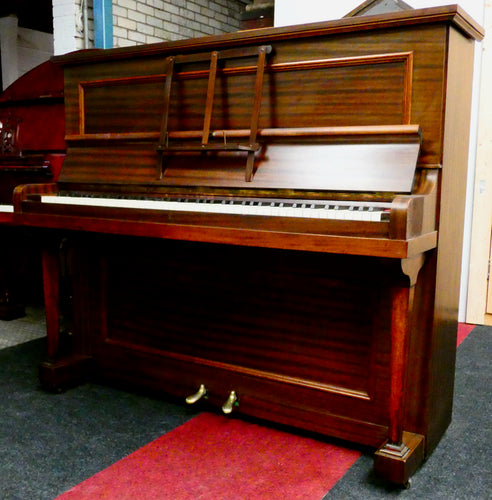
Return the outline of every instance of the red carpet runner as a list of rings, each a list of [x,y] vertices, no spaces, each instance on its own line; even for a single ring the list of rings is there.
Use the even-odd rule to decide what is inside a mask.
[[[267,500],[298,498],[305,500],[319,500],[360,456],[359,452],[249,423],[212,414],[204,413],[104,470],[57,498],[65,500],[83,499],[146,500],[168,499],[177,500],[195,499],[212,500],[232,500],[236,499]]]
[[[60,496],[57,500],[189,500],[270,500],[292,498],[301,498],[305,500],[320,500],[360,456],[359,452],[312,439],[225,417],[204,413],[140,449]],[[475,325],[461,324],[458,333],[458,346]]]
[[[457,344],[458,347],[461,343],[468,335],[473,329],[476,325],[461,323],[458,325]]]

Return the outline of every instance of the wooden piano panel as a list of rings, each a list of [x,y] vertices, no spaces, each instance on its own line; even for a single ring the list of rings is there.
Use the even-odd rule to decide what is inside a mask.
[[[91,290],[90,296],[74,297],[83,319],[74,324],[74,334],[80,339],[87,338],[83,330],[93,339],[88,347],[97,376],[110,380],[125,379],[128,383],[185,397],[203,383],[209,387],[211,401],[224,400],[231,389],[239,392],[241,412],[256,415],[258,403],[285,406],[292,415],[289,424],[296,425],[294,415],[301,399],[304,410],[309,409],[323,421],[326,413],[343,420],[352,419],[378,430],[364,437],[364,442],[375,445],[387,423],[389,343],[388,317],[382,312],[391,305],[388,290],[383,286],[374,286],[376,276],[385,265],[376,259],[364,258],[349,261],[346,257],[277,250],[245,249],[241,247],[149,240],[143,252],[136,240],[106,237],[86,239],[78,249],[73,278]],[[315,417],[310,425],[320,425]],[[334,435],[346,437],[344,431]],[[120,369],[124,365],[128,368],[126,373]]]
[[[316,126],[377,125],[408,123],[410,108],[409,96],[412,73],[412,52],[407,53],[381,54],[359,57],[333,58],[305,61],[295,59],[287,63],[270,63],[267,68],[268,76],[265,80],[260,128],[306,126],[305,116],[316,116]],[[81,107],[80,132],[87,134],[111,134],[139,132],[159,132],[164,100],[164,75],[156,75],[147,77],[119,78],[81,82],[79,97]],[[255,66],[219,69],[212,122],[212,129],[248,128],[253,97]],[[191,71],[180,67],[173,87],[169,131],[202,129],[207,86],[208,70]],[[296,89],[296,113],[291,112],[292,88]],[[376,121],[369,111],[378,105],[379,115]]]
[[[39,167],[32,166],[32,167],[20,165],[0,165],[0,203],[5,204],[12,204],[13,191],[15,187],[21,184],[37,183],[48,182],[52,180],[52,171],[46,167],[43,168],[44,159],[41,159]]]
[[[112,255],[108,260],[108,338],[113,342],[122,341],[209,359],[298,378],[305,378],[367,392],[372,334],[371,319],[374,298],[367,294],[368,284],[356,279],[351,284],[347,279],[318,271],[320,258],[310,256],[310,266],[302,264],[302,255],[289,254],[282,264],[274,264],[280,253],[223,249],[213,246],[191,245],[167,245],[153,255],[148,252],[145,262],[134,261],[123,275],[120,271],[128,259],[128,253]],[[352,345],[353,349],[342,348],[345,341]],[[158,291],[164,287],[168,291],[165,297]],[[146,277],[144,286],[141,281],[142,275]]]
[[[367,193],[375,191],[408,193],[412,190],[419,149],[419,142],[404,144],[360,144],[355,147],[347,144],[271,144],[263,148],[256,157],[253,180],[249,182],[245,180],[244,173],[246,157],[244,153],[233,153],[183,154],[166,157],[164,161],[166,169],[162,179],[157,179],[157,155],[153,147],[123,147],[112,144],[101,147],[70,148],[70,155],[67,159],[60,180],[67,183],[85,182],[106,185],[113,184],[138,185],[144,183],[159,188],[192,186],[253,189],[251,190],[272,189],[325,190],[325,199],[330,199],[330,192],[342,191]],[[80,170],[80,160],[84,161],[84,167]]]
[[[288,61],[292,54],[308,54],[313,58],[359,57],[390,54],[412,53],[411,84],[409,94],[410,123],[417,123],[421,126],[423,141],[420,159],[422,164],[435,165],[441,164],[442,142],[442,115],[444,107],[443,89],[446,79],[444,64],[447,56],[445,50],[448,33],[446,24],[429,24],[407,25],[396,30],[388,29],[357,33],[357,43],[353,44],[353,34],[341,33],[319,43],[321,39],[300,37],[289,41],[282,52],[276,51],[276,60],[280,63]],[[378,120],[380,111],[385,106],[384,93],[381,100],[374,99],[370,112],[373,119]],[[354,114],[355,125],[363,118]],[[473,45],[474,41],[468,38],[467,43]],[[361,89],[362,99],[367,92]],[[336,120],[344,117],[331,117]]]
[[[358,34],[359,42],[354,45],[347,34],[334,35],[328,38],[304,37],[276,42],[272,54],[268,56],[260,117],[260,128],[382,124],[387,125],[418,123],[422,129],[423,142],[421,164],[441,165],[442,137],[443,86],[446,78],[442,65],[446,56],[443,44],[447,36],[445,26],[407,26],[398,31],[373,31]],[[107,134],[133,131],[150,134],[142,140],[157,145],[159,131],[158,114],[162,109],[159,81],[164,78],[166,51],[159,57],[143,57],[137,69],[134,60],[117,59],[95,67],[74,66],[66,69],[67,87],[67,133],[69,138],[79,136],[82,130]],[[228,68],[218,76],[212,128],[248,128],[255,68],[247,60],[244,67]],[[202,129],[207,71],[187,72],[185,67],[181,76],[175,82],[171,113],[170,130],[198,130]],[[79,98],[85,99],[84,112],[79,114]],[[128,111],[123,115],[117,108],[121,106]],[[142,75],[142,65],[147,68],[147,76]],[[138,130],[134,129],[133,117],[138,124]],[[292,113],[292,103],[296,105],[296,112]],[[253,37],[248,46],[256,45]],[[225,101],[223,91],[229,92]],[[124,91],[133,84],[133,90]],[[82,91],[77,87],[80,80]]]
[[[163,99],[164,77],[155,78],[114,80],[82,84],[79,97],[83,108],[83,113],[81,117],[81,130],[88,134],[105,133],[152,132],[159,131],[163,107]]]
[[[97,183],[109,184],[113,183],[140,184],[146,182],[155,182],[157,178],[156,164],[157,158],[155,147],[149,146],[132,147],[113,144],[108,144],[104,147],[69,147],[69,154],[65,161],[64,166],[59,178],[60,182]],[[80,164],[83,158],[83,166]]]
[[[382,125],[389,124],[408,124],[412,73],[412,53],[403,53],[387,54],[376,51],[369,56],[323,58],[318,60],[283,63],[272,63],[262,105],[262,119],[259,126],[270,127],[308,126],[305,117],[310,116],[318,126]],[[295,112],[291,107],[293,103],[292,89],[295,89]],[[378,111],[375,116],[371,113],[376,107]]]
[[[412,190],[419,149],[419,142],[411,144],[359,144],[355,147],[348,144],[271,144],[262,149],[255,162],[254,176],[251,182],[244,181],[245,154],[231,157],[219,156],[206,157],[200,156],[185,156],[170,158],[166,163],[166,171],[162,182],[168,185],[190,185],[236,187],[259,189],[274,188],[280,189],[319,190],[326,191],[325,198],[330,199],[331,192],[393,192],[408,193]]]

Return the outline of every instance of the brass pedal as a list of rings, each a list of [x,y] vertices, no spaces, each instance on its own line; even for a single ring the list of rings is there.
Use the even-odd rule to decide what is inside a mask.
[[[235,391],[231,391],[227,400],[222,407],[222,410],[224,414],[230,414],[235,406],[238,406],[238,399],[237,395]]]
[[[204,384],[201,384],[197,392],[187,397],[186,398],[185,400],[187,404],[194,404],[198,402],[201,399],[206,396],[207,392],[207,390]]]

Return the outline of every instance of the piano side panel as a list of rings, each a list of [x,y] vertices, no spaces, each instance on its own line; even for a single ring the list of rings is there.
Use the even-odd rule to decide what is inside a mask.
[[[470,124],[470,114],[472,95],[473,59],[474,42],[461,36],[458,32],[450,29],[449,38],[448,67],[446,85],[446,106],[444,120],[443,164],[441,186],[441,199],[439,221],[438,257],[436,268],[434,331],[429,356],[429,430],[428,445],[431,449],[438,443],[443,431],[451,420],[453,401],[453,395],[461,272],[469,147]]]
[[[40,98],[52,97],[59,98],[63,98],[63,69],[58,65],[48,60],[31,69],[15,81],[0,94],[0,106],[9,105],[14,102],[27,101],[34,101]]]
[[[449,31],[449,50],[447,54],[446,102],[443,126],[445,131],[442,168],[440,172],[440,203],[438,207],[438,248],[427,253],[425,265],[420,272],[415,294],[415,320],[411,327],[407,385],[406,414],[406,429],[426,436],[425,446],[427,456],[435,448],[451,421],[452,413],[461,266],[467,177],[469,126],[474,42],[463,37],[453,29]]]
[[[18,124],[18,132],[15,146],[16,152],[24,157],[34,153],[41,154],[45,152],[58,153],[63,153],[65,149],[64,134],[64,107],[63,72],[62,68],[50,61],[46,61],[23,75],[0,94],[0,122],[4,117]],[[2,159],[0,155],[0,165]]]
[[[22,184],[39,183],[51,182],[53,178],[52,173],[49,168],[42,168],[42,165],[36,168],[22,166],[11,166],[8,168],[0,166],[0,203],[5,204],[13,204],[13,192],[15,187]]]
[[[9,107],[7,112],[12,114],[19,119],[20,123],[17,145],[17,148],[26,155],[30,152],[38,152],[36,153],[49,152],[62,153],[65,151],[64,132],[64,110],[63,97],[56,100],[46,99],[45,103],[41,98],[40,102],[20,105],[14,103]],[[0,119],[3,110],[0,107]]]
[[[12,205],[14,188],[22,184],[27,184],[51,182],[56,180],[62,165],[65,151],[64,122],[63,69],[50,61],[46,61],[23,75],[0,94],[0,121],[9,128],[14,127],[14,137],[0,148],[0,204]],[[42,303],[41,266],[39,234],[20,226],[12,213],[4,213],[0,217],[0,318],[10,320],[24,315],[24,304]]]

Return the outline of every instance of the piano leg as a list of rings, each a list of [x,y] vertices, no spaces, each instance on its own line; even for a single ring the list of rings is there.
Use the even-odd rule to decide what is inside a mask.
[[[42,254],[43,277],[46,317],[48,348],[48,355],[51,359],[57,357],[59,350],[59,321],[60,275],[58,248],[45,247]]]
[[[39,379],[43,388],[50,391],[59,392],[83,382],[86,378],[88,360],[87,356],[71,354],[71,348],[66,354],[61,346],[60,331],[60,320],[62,313],[60,306],[61,293],[60,288],[61,277],[60,266],[61,249],[57,239],[55,244],[45,245],[42,254],[43,278],[46,316],[48,359],[41,364],[39,370]]]
[[[404,431],[404,410],[406,371],[408,352],[408,334],[411,327],[411,323],[415,285],[418,273],[423,264],[423,255],[419,257],[402,261],[402,268],[404,272],[410,279],[410,285],[395,286],[392,291],[391,340],[391,374],[389,408],[389,434],[388,441],[375,453],[374,469],[377,474],[392,482],[405,485],[424,459],[424,436]]]

